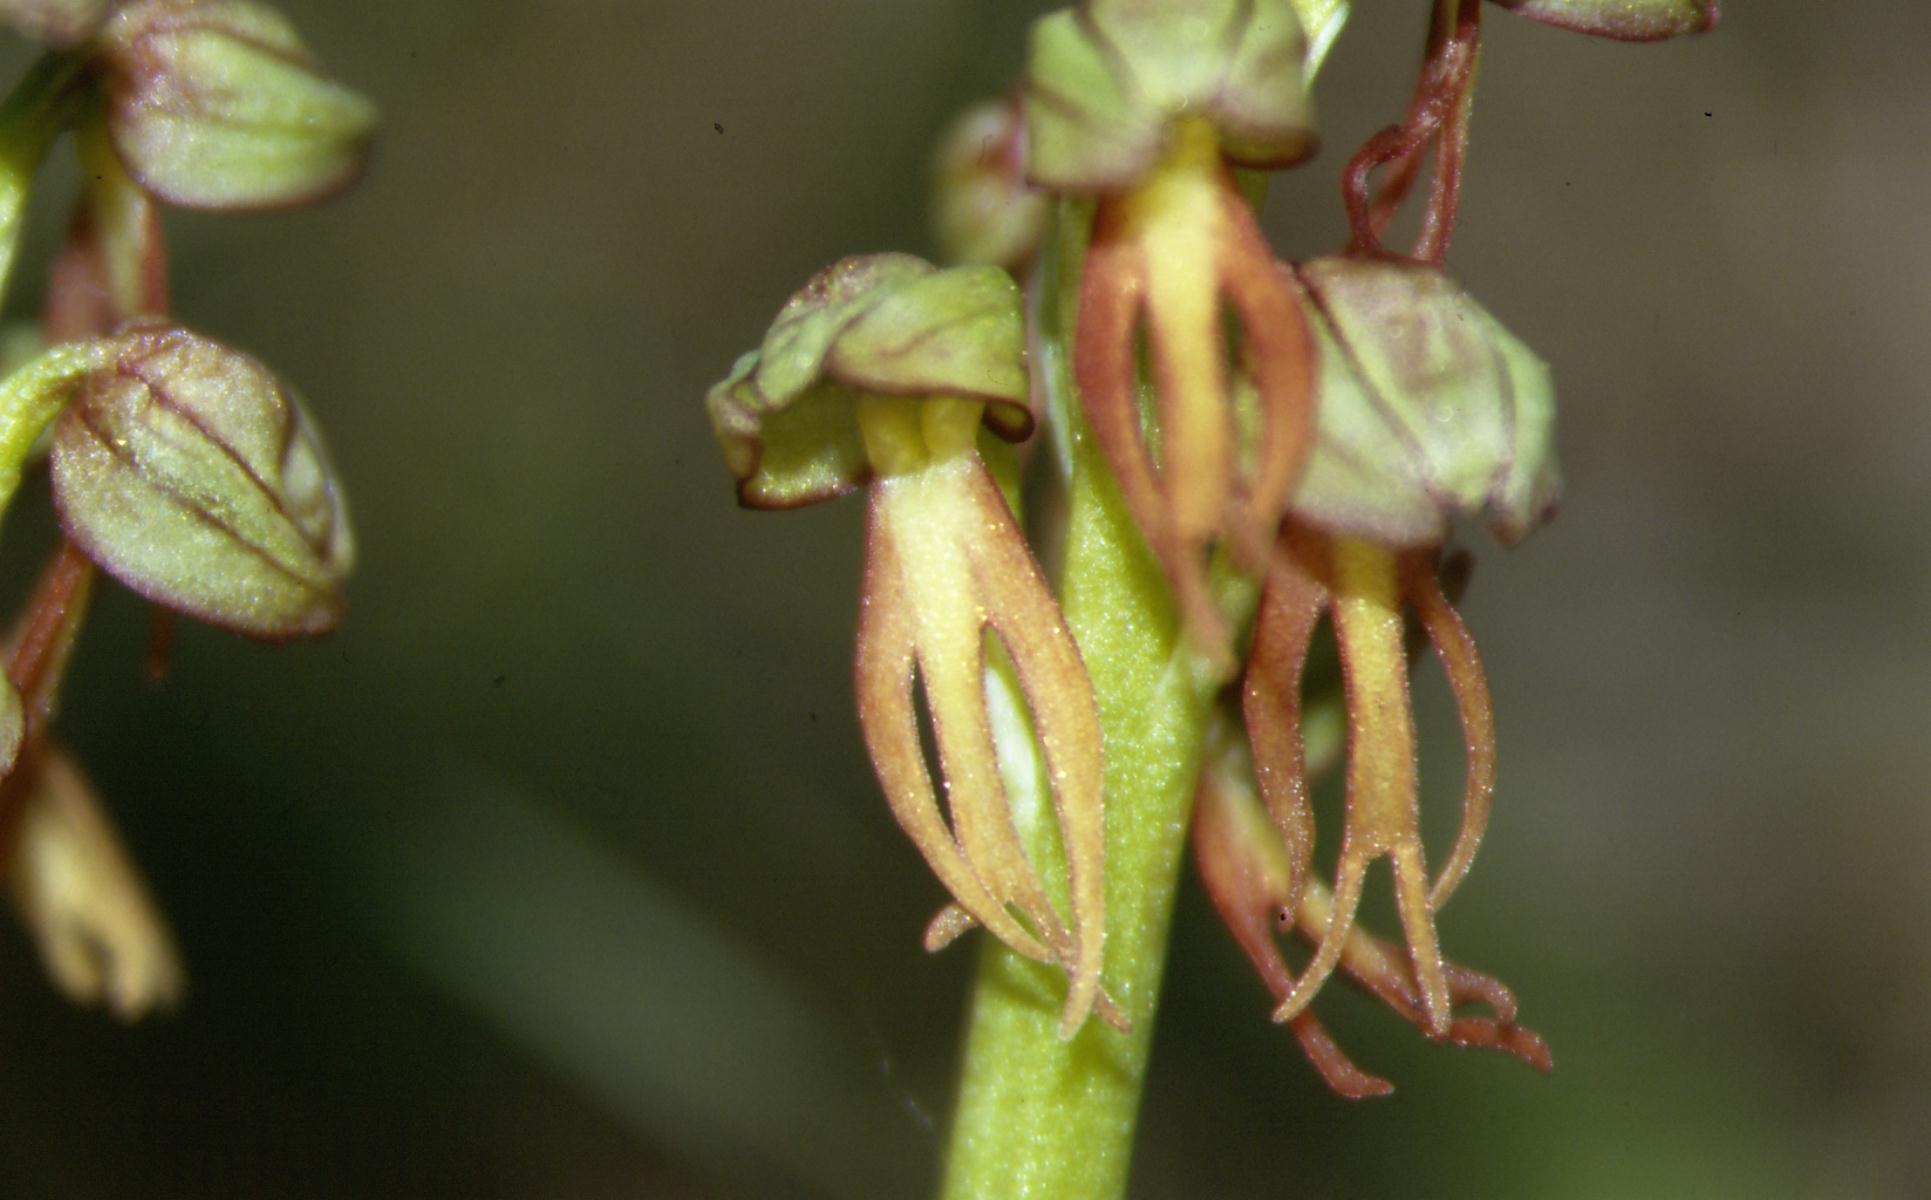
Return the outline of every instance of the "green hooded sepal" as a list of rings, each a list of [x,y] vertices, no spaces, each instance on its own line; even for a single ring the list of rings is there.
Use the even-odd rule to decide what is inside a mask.
[[[1714,30],[1720,18],[1718,0],[1492,0],[1498,5],[1535,21],[1596,36],[1627,41],[1655,41],[1679,35]]]
[[[1308,45],[1294,0],[1090,0],[1082,7],[1045,16],[1034,26],[1026,90],[1029,175],[1036,184],[1057,190],[1079,192],[1117,191],[1136,185],[1163,156],[1174,120],[1203,117],[1214,126],[1223,155],[1235,165],[1260,168],[1283,167],[1309,156],[1317,143],[1308,87]]]
[[[1021,298],[1011,278],[999,268],[980,265],[941,269],[910,255],[881,254],[846,259],[821,272],[785,305],[758,350],[740,357],[729,376],[710,390],[706,404],[727,465],[739,482],[739,500],[748,507],[789,509],[844,494],[866,483],[873,473],[856,416],[859,398],[958,398],[984,403],[984,424],[1010,442],[1025,439],[1032,429]]]
[[[1329,257],[1296,267],[1319,348],[1318,427],[1316,445],[1290,506],[1298,517],[1325,530],[1398,546],[1440,544],[1456,518],[1482,515],[1502,542],[1515,543],[1553,514],[1560,489],[1553,444],[1554,396],[1547,366],[1439,270],[1412,263]]]

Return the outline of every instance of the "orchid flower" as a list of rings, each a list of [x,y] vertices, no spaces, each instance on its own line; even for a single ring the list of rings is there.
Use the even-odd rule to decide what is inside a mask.
[[[864,738],[893,814],[953,899],[928,928],[926,947],[937,950],[976,923],[1028,958],[1059,965],[1070,979],[1061,1032],[1069,1037],[1091,1012],[1122,1022],[1100,988],[1105,911],[1100,734],[1093,696],[1080,656],[1015,519],[976,446],[980,426],[1015,441],[1031,431],[1019,293],[1004,271],[987,266],[939,270],[911,256],[886,254],[846,260],[819,274],[784,307],[759,350],[746,355],[709,396],[712,419],[747,506],[789,508],[869,484],[866,563],[854,675]],[[988,688],[994,643],[1012,666],[1047,770],[1064,858],[1063,878],[1049,879],[1027,852],[1016,806],[1002,777]],[[949,824],[928,770],[914,698],[916,684],[929,707]]]
[[[1082,408],[1146,540],[1165,570],[1196,647],[1212,661],[1227,658],[1231,632],[1208,583],[1206,554],[1222,540],[1258,570],[1306,454],[1313,420],[1311,347],[1293,281],[1278,266],[1235,179],[1234,169],[1290,166],[1313,151],[1315,138],[1305,79],[1310,54],[1300,19],[1287,0],[1152,3],[1147,0],[1091,0],[1043,19],[1035,28],[1026,94],[1030,176],[1041,188],[1098,201],[1081,283],[1074,362]],[[1252,377],[1252,410],[1244,413],[1233,383],[1224,315],[1238,322],[1240,371]],[[1142,413],[1143,379],[1152,401]]]
[[[1547,371],[1534,355],[1440,273],[1417,264],[1330,258],[1298,268],[1322,349],[1321,436],[1281,533],[1256,622],[1242,701],[1261,789],[1284,844],[1292,879],[1307,880],[1313,837],[1301,740],[1301,678],[1318,620],[1328,616],[1341,659],[1347,712],[1346,821],[1328,921],[1311,962],[1279,1004],[1278,1021],[1299,1015],[1345,954],[1368,865],[1385,856],[1392,862],[1397,904],[1429,1033],[1447,1036],[1453,999],[1433,917],[1465,877],[1486,827],[1495,781],[1494,726],[1489,693],[1472,638],[1442,591],[1435,565],[1455,517],[1485,512],[1498,537],[1513,543],[1553,512],[1557,486],[1551,441],[1553,406]],[[1461,831],[1441,870],[1430,879],[1420,835],[1414,723],[1410,707],[1403,613],[1412,609],[1445,669],[1460,712],[1468,758]]]

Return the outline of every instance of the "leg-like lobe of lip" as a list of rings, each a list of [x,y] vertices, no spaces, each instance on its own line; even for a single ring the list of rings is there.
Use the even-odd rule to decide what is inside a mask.
[[[1101,735],[1090,683],[1070,633],[999,491],[977,456],[962,454],[873,484],[856,676],[862,730],[893,813],[955,899],[927,930],[927,947],[943,947],[977,922],[1025,957],[1061,966],[1070,981],[1061,1032],[1070,1037],[1092,1012],[1121,1027],[1126,1021],[1101,990],[1105,916]],[[1022,835],[1000,766],[989,703],[988,636],[1002,643],[1041,754],[1065,861],[1064,918]],[[912,694],[915,675],[931,716],[947,811],[943,813],[927,765]]]

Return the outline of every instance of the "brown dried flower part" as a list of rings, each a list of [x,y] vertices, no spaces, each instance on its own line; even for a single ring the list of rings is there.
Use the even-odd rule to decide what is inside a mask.
[[[714,427],[745,504],[767,508],[809,503],[870,482],[866,563],[855,670],[859,714],[868,750],[894,816],[954,898],[929,927],[926,944],[935,951],[977,922],[1024,956],[1062,967],[1070,979],[1061,1028],[1069,1037],[1093,1011],[1118,1024],[1123,1020],[1101,991],[1104,909],[1100,731],[1091,687],[1073,640],[1016,522],[975,447],[981,426],[1013,438],[1030,430],[1019,294],[1004,272],[986,266],[939,270],[907,255],[848,259],[820,274],[786,305],[758,351],[744,357],[708,397]],[[1044,760],[1064,863],[1037,863],[1002,774],[989,693],[995,641],[1009,662]],[[936,745],[945,805],[932,783],[914,695],[922,688]],[[1027,806],[1027,820],[1043,819],[1043,805]]]
[[[96,569],[72,544],[62,543],[43,572],[10,639],[5,683],[18,711],[22,733],[19,755],[0,776],[0,846],[4,846],[4,869],[14,900],[56,986],[77,1004],[103,1004],[125,1021],[175,1003],[183,988],[183,972],[169,932],[100,801],[78,768],[48,734],[69,660],[83,623]]]
[[[1045,19],[1035,29],[1027,89],[1029,168],[1035,181],[1060,191],[1099,197],[1093,232],[1081,278],[1074,365],[1083,412],[1118,481],[1130,510],[1168,577],[1195,647],[1214,661],[1227,664],[1233,635],[1208,588],[1207,555],[1223,539],[1257,573],[1308,448],[1313,415],[1312,352],[1293,279],[1279,268],[1233,178],[1230,166],[1269,167],[1293,163],[1312,150],[1315,138],[1305,82],[1308,48],[1292,3],[1213,0],[1175,4],[1097,0]],[[1237,353],[1230,357],[1226,317],[1231,314],[1240,334]],[[1253,383],[1245,393],[1233,385],[1242,373]]]
[[[167,203],[190,208],[249,210],[299,205],[325,197],[354,182],[365,164],[377,116],[370,101],[321,72],[291,23],[276,10],[249,0],[134,0],[118,9],[99,35],[100,68],[105,82],[107,128],[130,173],[148,190]]]
[[[1254,793],[1251,767],[1237,741],[1223,735],[1203,772],[1196,798],[1192,834],[1195,859],[1211,900],[1278,1003],[1293,992],[1294,980],[1275,935],[1287,927],[1311,944],[1320,944],[1332,919],[1333,897],[1323,884],[1299,874]],[[1552,1065],[1546,1045],[1536,1033],[1515,1024],[1516,1004],[1508,989],[1492,977],[1449,963],[1443,967],[1452,1004],[1484,1003],[1492,1016],[1453,1016],[1445,1033],[1433,1034],[1413,972],[1397,950],[1357,928],[1347,932],[1338,965],[1345,976],[1412,1024],[1449,1045],[1498,1049],[1546,1072]],[[1344,1053],[1311,1010],[1303,1010],[1288,1021],[1310,1061],[1334,1091],[1350,1100],[1385,1095],[1394,1089],[1387,1080],[1359,1069]]]
[[[185,989],[185,971],[166,923],[92,787],[65,752],[49,742],[39,747],[16,796],[20,809],[8,874],[14,900],[55,985],[74,1003],[102,1005],[122,1020],[134,1021],[154,1010],[174,1007]]]

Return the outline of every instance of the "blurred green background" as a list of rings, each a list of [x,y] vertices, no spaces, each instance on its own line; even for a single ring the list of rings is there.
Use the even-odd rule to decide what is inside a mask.
[[[861,522],[856,502],[778,517],[737,511],[699,400],[810,271],[850,251],[932,248],[922,204],[925,152],[951,112],[1010,80],[1035,6],[1008,0],[290,3],[320,57],[384,108],[379,156],[360,190],[320,210],[245,220],[171,216],[181,318],[265,357],[309,395],[346,476],[364,553],[346,629],[328,641],[273,651],[188,628],[164,689],[141,681],[142,609],[110,590],[84,645],[61,724],[122,820],[187,953],[193,990],[182,1012],[129,1030],[56,998],[17,928],[0,933],[0,1195],[77,1197],[915,1197],[936,1170],[972,950],[924,957],[917,934],[942,895],[888,817],[857,742],[848,677]],[[1441,1050],[1341,987],[1319,1008],[1357,1060],[1397,1082],[1395,1098],[1351,1106],[1324,1092],[1193,885],[1183,895],[1138,1162],[1136,1196],[1910,1196],[1931,1171],[1931,416],[1931,243],[1921,221],[1931,177],[1926,6],[1733,5],[1720,35],[1651,48],[1594,43],[1492,10],[1455,273],[1556,368],[1569,492],[1561,520],[1508,557],[1485,545],[1467,609],[1498,695],[1501,803],[1479,866],[1443,922],[1450,953],[1508,979],[1558,1058],[1548,1079],[1496,1057]],[[1364,1],[1319,86],[1328,152],[1275,186],[1266,216],[1281,248],[1304,256],[1339,244],[1339,161],[1404,105],[1426,4]],[[1421,694],[1435,809],[1456,794],[1453,717],[1438,679]],[[23,502],[8,520],[5,566],[18,591],[50,536],[45,503]],[[9,306],[30,313],[68,178],[57,172],[35,200],[40,239]]]

